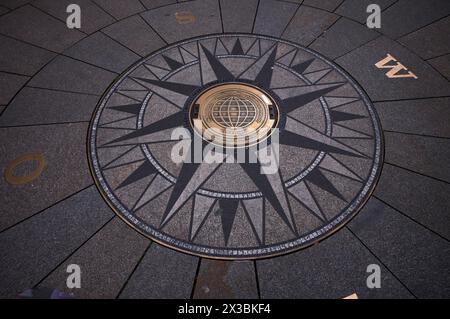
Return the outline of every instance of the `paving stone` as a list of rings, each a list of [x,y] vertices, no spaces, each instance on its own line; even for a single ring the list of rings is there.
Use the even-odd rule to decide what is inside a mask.
[[[450,117],[450,98],[433,98],[435,99],[413,100],[409,100],[393,102],[377,103],[375,105],[384,130],[388,130],[414,134],[430,135],[450,138],[450,126],[447,124]]]
[[[450,243],[443,239],[375,199],[371,199],[365,207],[352,221],[349,225],[350,228],[379,259],[419,298],[447,298],[450,294],[450,277],[445,275],[450,272]]]
[[[271,0],[260,0],[258,8],[253,33],[259,34],[263,34],[272,36],[276,37],[280,37],[291,19],[295,13],[299,5],[292,3],[286,2],[282,2]],[[278,17],[275,20],[274,17]]]
[[[70,29],[62,22],[52,17],[33,7],[27,5],[5,15],[0,18],[0,33],[8,35],[20,40],[54,51],[61,52],[65,49],[81,39],[86,35],[75,29]]]
[[[310,46],[310,48],[322,54],[331,59],[334,59],[378,37],[377,33],[358,23],[344,18],[341,18],[328,30],[320,37],[315,40]]]
[[[450,54],[448,54],[441,57],[438,57],[427,61],[436,69],[436,70],[449,80],[450,80]]]
[[[1,3],[1,5],[6,7],[10,9],[15,9],[28,3],[32,1],[33,0],[2,0]]]
[[[107,35],[121,43],[133,51],[143,56],[145,56],[162,47],[165,45],[164,41],[160,38],[140,16],[136,15],[125,19],[110,26],[103,30]]]
[[[182,254],[154,243],[153,243],[145,255],[125,287],[119,298],[181,298],[185,299],[190,297],[198,262],[198,257]]]
[[[140,12],[145,11],[145,9],[139,0],[129,0],[125,1],[121,0],[92,0],[100,6],[115,18],[119,20],[129,16]]]
[[[321,9],[332,12],[344,1],[342,0],[306,0],[302,2],[304,3],[302,4],[307,5]]]
[[[258,0],[249,0],[245,1],[235,0],[220,0],[224,32],[241,32],[252,33],[253,23],[255,19]]]
[[[0,159],[0,166],[3,173],[13,160],[25,154],[34,153],[41,153],[44,157],[46,165],[40,176],[29,183],[20,185],[11,185],[2,177],[0,181],[1,204],[0,213],[0,230],[10,226],[68,196],[93,183],[90,175],[85,153],[86,143],[87,123],[79,124],[51,125],[8,128],[0,128],[0,138],[3,142],[1,146]],[[28,175],[34,167],[31,163],[19,165],[13,172],[19,176]]]
[[[450,182],[450,167],[447,163],[450,155],[450,140],[422,136],[401,134],[392,132],[385,132],[385,146],[386,152],[385,157],[385,161],[420,173]]]
[[[392,40],[385,37],[380,37],[372,41],[340,58],[335,61],[353,76],[367,92],[373,101],[379,101],[405,99],[410,99],[422,97],[447,96],[450,94],[450,83],[432,68],[423,62],[420,58]],[[378,62],[386,58],[388,53],[395,58],[418,77],[418,79],[410,78],[389,78],[385,75],[390,69],[379,69],[374,65]],[[407,71],[400,71],[399,74],[405,74]],[[389,65],[394,64],[392,61]]]
[[[8,8],[4,7],[0,7],[0,15],[2,15],[10,11]]]
[[[403,37],[399,39],[399,41],[424,59],[428,59],[450,53],[450,43],[448,33],[443,30],[450,30],[450,17],[446,18],[441,20],[419,30]]]
[[[385,163],[383,171],[375,192],[376,196],[415,220],[444,237],[450,240],[450,200],[448,195],[450,192],[450,185],[442,182],[437,181]]]
[[[194,298],[199,299],[249,299],[257,299],[258,297],[255,270],[253,262],[247,261],[225,261],[202,259],[194,293]]]
[[[412,297],[404,287],[381,265],[381,289],[369,289],[366,284],[367,274],[367,266],[371,264],[378,264],[378,261],[345,227],[319,244],[296,253],[266,260],[257,261],[257,267],[261,293],[261,298],[314,298],[327,298],[340,299],[355,293],[362,299],[373,298],[408,298]]]
[[[365,24],[369,15],[367,12],[367,7],[371,4],[376,3],[372,0],[346,0],[337,8],[336,13],[338,14]],[[398,0],[377,0],[376,2],[380,7],[383,10],[387,8]],[[382,24],[384,19],[384,15],[382,15]]]
[[[117,217],[111,221],[86,243],[82,246],[67,260],[56,269],[52,273],[49,277],[40,284],[40,287],[54,288],[67,293],[73,293],[77,299],[92,298],[90,299],[106,298],[110,299],[114,298],[119,294],[120,290],[139,261],[150,241],[127,225]],[[79,265],[82,273],[81,282],[81,288],[77,289],[71,289],[67,288],[66,282],[68,274],[67,266],[71,264]]]
[[[71,93],[25,87],[14,99],[10,104],[8,108],[0,118],[0,126],[30,125],[35,124],[70,122],[83,121],[89,121],[98,101],[98,96]]]
[[[17,73],[25,75],[32,75],[53,58],[56,54],[25,43],[0,35],[0,43],[3,43],[0,47],[0,71],[3,71]]]
[[[382,27],[380,31],[385,34],[394,39],[396,39],[409,33],[417,30],[422,27],[450,14],[450,2],[446,0],[429,0],[425,1],[421,0],[400,0],[383,12],[382,17]]]
[[[29,79],[29,77],[19,75],[0,72],[0,104],[8,104],[14,96],[22,87]]]
[[[0,258],[0,295],[4,297],[13,298],[26,289],[32,288],[86,240],[106,223],[114,215],[104,202],[94,185],[14,227],[0,234],[0,245],[2,258]]]
[[[132,64],[141,58],[140,57],[122,45],[116,42],[103,34],[98,32],[84,39],[65,52],[65,54],[80,60],[88,62],[114,72],[122,72]]]
[[[146,8],[147,9],[152,9],[163,6],[173,4],[178,2],[175,0],[141,0],[141,2]]]
[[[80,30],[86,33],[90,34],[114,22],[114,19],[99,7],[89,0],[77,0],[76,3],[81,7],[81,26]],[[38,0],[33,2],[33,5],[39,8],[57,18],[65,22],[69,14],[66,11],[68,5],[75,2],[71,0],[60,0],[56,1],[52,0]]]
[[[52,89],[101,95],[111,82],[116,78],[117,74],[110,72],[70,58],[69,57],[59,56],[33,77],[29,83],[29,86]]]
[[[333,25],[338,18],[338,16],[319,9],[303,6],[301,6],[286,29],[282,36],[283,38],[305,46],[308,46],[312,41],[318,37],[332,25]]]
[[[213,33],[221,33],[222,31],[218,1],[214,0],[204,0],[202,1],[186,2],[159,8],[143,13],[142,16],[164,39],[170,43],[196,36]],[[180,16],[185,14],[191,14],[195,16],[195,21],[187,23],[177,21],[176,15]]]

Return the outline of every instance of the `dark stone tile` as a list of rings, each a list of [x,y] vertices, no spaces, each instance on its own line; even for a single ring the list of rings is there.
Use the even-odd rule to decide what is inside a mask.
[[[198,257],[182,254],[178,252],[153,243],[125,287],[119,298],[181,298],[185,299],[190,297],[198,262]]]
[[[10,11],[8,8],[4,7],[0,7],[0,15],[2,15]]]
[[[415,220],[450,240],[450,199],[448,195],[450,194],[450,186],[447,184],[386,164],[385,163],[375,194],[376,196]]]
[[[0,71],[4,71],[28,75],[32,75],[53,58],[55,54],[50,52],[1,35],[0,36],[0,43],[3,43],[0,47]]]
[[[441,57],[438,57],[427,61],[435,68],[435,69],[445,77],[450,80],[450,54],[448,54]]]
[[[0,126],[9,126],[54,123],[84,121],[89,121],[98,101],[98,97],[96,96],[71,93],[25,87],[14,99],[10,104],[7,110],[0,118]]]
[[[125,1],[121,0],[92,0],[100,6],[106,11],[114,17],[119,20],[134,14],[144,11],[145,9],[139,0],[129,0]]]
[[[145,56],[157,50],[165,45],[164,41],[157,35],[139,15],[127,18],[108,27],[103,30],[107,35],[121,43],[125,46],[142,56]]]
[[[122,72],[132,64],[141,58],[140,57],[122,45],[118,43],[99,32],[98,32],[82,40],[65,52],[65,54],[80,60],[88,62],[114,72]]]
[[[235,261],[225,261],[202,259],[194,293],[194,298],[199,299],[224,299],[257,299],[258,297],[255,270],[253,262],[247,261],[243,262]]]
[[[106,298],[111,299],[116,297],[150,242],[148,239],[138,233],[117,217],[111,221],[86,243],[73,255],[60,266],[44,281],[39,285],[42,287],[54,288],[67,293],[73,293],[76,298]],[[71,289],[67,288],[66,282],[68,274],[66,270],[69,264],[76,264],[80,266],[81,272],[81,288],[77,289]]]
[[[419,298],[448,298],[450,294],[450,277],[446,275],[450,272],[450,243],[446,241],[421,226],[375,199],[371,199],[368,203],[349,225],[350,228],[387,267]]]
[[[81,31],[90,34],[114,22],[115,20],[100,8],[89,0],[77,0],[76,3],[81,7]],[[60,0],[56,1],[52,0],[38,0],[33,2],[33,5],[39,8],[57,18],[65,22],[69,14],[65,11],[68,5],[75,2],[71,0]]]
[[[399,101],[395,102],[376,103],[375,106],[379,115],[383,129],[407,133],[438,136],[443,137],[450,137],[450,127],[448,121],[450,117],[450,98],[433,98],[435,99],[412,100]]]
[[[450,17],[443,19],[417,31],[403,37],[399,39],[399,41],[424,59],[428,59],[450,53],[450,43],[449,34],[445,30],[450,30]]]
[[[0,128],[0,140],[3,141],[0,147],[0,166],[3,172],[13,160],[25,154],[34,153],[42,153],[46,164],[40,176],[36,179],[29,183],[20,185],[11,185],[2,177],[0,181],[1,206],[0,211],[0,231],[72,194],[93,183],[90,175],[86,158],[86,135],[88,123],[76,124],[53,125],[7,128]],[[35,167],[29,161],[28,165],[23,164],[15,169],[14,173],[19,176],[29,174]]]
[[[65,49],[81,39],[86,35],[75,29],[70,29],[62,22],[50,16],[31,6],[27,5],[11,12],[5,15],[0,18],[0,33],[12,36],[17,39],[22,40],[53,51],[61,52]]]
[[[335,61],[349,72],[362,86],[370,96],[373,101],[379,101],[403,99],[409,99],[422,97],[445,96],[450,95],[450,83],[432,68],[415,55],[397,43],[383,36],[347,54]],[[395,58],[418,77],[418,79],[410,78],[389,78],[385,75],[390,69],[379,69],[374,65],[378,62],[386,58],[388,53]],[[404,75],[406,70],[399,73]]]
[[[189,38],[206,34],[222,32],[218,0],[203,0],[176,4],[159,8],[143,13],[142,16],[163,38],[170,43]],[[183,14],[190,13],[195,16],[195,21],[187,23],[185,22],[179,23],[176,18],[176,14]]]
[[[381,265],[381,289],[369,289],[366,284],[367,276],[367,266],[371,264],[379,264],[378,260],[345,228],[318,244],[296,253],[266,260],[257,261],[258,274],[262,298],[327,298],[340,299],[355,293],[362,299],[373,298],[412,298],[407,290]]]
[[[291,19],[295,13],[298,7],[298,4],[286,2],[282,2],[273,0],[261,0],[258,9],[254,28],[253,33],[259,34],[263,34],[272,36],[276,37],[280,37]],[[272,17],[278,17],[275,19]]]
[[[346,0],[337,8],[336,13],[340,15],[357,21],[365,24],[369,15],[367,12],[367,7],[371,4],[375,3],[379,5],[382,10],[386,9],[389,6],[398,0],[377,0],[376,2],[372,0]],[[382,15],[382,24],[384,19],[384,15]]]
[[[14,96],[22,87],[29,79],[29,77],[6,73],[0,72],[0,104],[4,104],[7,105]]]
[[[26,4],[32,1],[33,0],[2,0],[1,3],[1,5],[6,7],[10,9],[14,9],[18,7]]]
[[[450,182],[450,166],[447,164],[450,157],[450,139],[444,139],[413,135],[409,135],[391,132],[385,132],[385,161],[420,173]]]
[[[177,1],[175,0],[141,0],[141,2],[147,9],[151,9],[167,5],[177,3]]]
[[[110,72],[70,58],[69,57],[59,56],[33,77],[29,84],[30,86],[75,92],[95,94],[101,95],[111,82],[116,78],[117,74]]]
[[[6,107],[5,105],[0,105],[0,115]]]
[[[10,298],[35,285],[95,232],[103,226],[113,215],[111,211],[102,199],[94,186],[93,186],[81,192],[10,229],[0,235],[0,249],[2,256],[0,260],[0,296]]]
[[[252,31],[253,23],[255,18],[258,1],[256,0],[249,0],[245,1],[237,0],[220,0],[221,7],[224,32],[244,32],[251,33]]]
[[[302,3],[306,5],[333,12],[337,7],[338,9],[339,5],[344,1],[342,0],[306,0]]]
[[[450,14],[450,2],[447,0],[400,0],[385,11],[382,15],[382,28],[379,30],[390,37],[395,39],[414,31],[424,26]]]
[[[332,25],[338,19],[337,15],[318,9],[302,6],[297,12],[288,26],[282,37],[305,46],[309,45],[312,41],[318,37]]]
[[[358,23],[344,18],[341,18],[328,30],[320,37],[313,42],[310,46],[310,48],[322,54],[331,59],[334,59],[378,37],[377,33]]]

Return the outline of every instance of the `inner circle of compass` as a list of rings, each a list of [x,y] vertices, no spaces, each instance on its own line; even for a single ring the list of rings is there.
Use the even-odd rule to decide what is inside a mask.
[[[215,86],[204,91],[195,99],[190,108],[190,120],[191,124],[197,133],[205,140],[216,145],[226,147],[237,147],[250,146],[258,143],[266,139],[270,136],[278,121],[278,114],[276,103],[263,91],[247,84],[237,83],[228,83]]]
[[[99,191],[116,214],[141,233],[162,244],[187,253],[214,258],[235,259],[261,258],[285,253],[308,246],[337,231],[359,211],[375,187],[382,164],[382,142],[380,126],[373,106],[359,85],[339,67],[311,50],[283,40],[262,36],[239,34],[223,34],[195,38],[171,45],[139,61],[119,77],[102,97],[94,114],[90,127],[88,148],[91,171]],[[221,161],[206,161],[212,146],[227,146],[228,142],[234,147],[255,144],[254,161],[238,161],[230,155]],[[265,132],[274,127],[278,128],[278,135],[272,134],[270,143],[258,143],[260,139],[251,139],[251,132]],[[195,136],[204,133],[204,127],[217,129],[214,141],[197,143]],[[240,130],[243,142],[237,142],[236,136],[226,134],[226,129]],[[276,154],[275,160],[267,160],[269,154]]]

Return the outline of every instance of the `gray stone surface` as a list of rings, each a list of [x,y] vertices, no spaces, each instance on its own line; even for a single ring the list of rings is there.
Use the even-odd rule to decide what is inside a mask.
[[[26,289],[31,288],[41,280],[94,233],[104,225],[114,215],[104,202],[94,186],[81,192],[14,227],[0,234],[0,249],[2,257],[0,261],[0,295],[5,298],[13,298]]]
[[[176,4],[151,10],[142,14],[142,17],[169,43],[196,36],[212,33],[218,33],[222,32],[220,16],[219,5],[217,0],[203,0]],[[177,22],[176,16],[177,12],[179,14],[190,13],[195,16],[195,21],[191,23],[181,23]]]
[[[53,58],[55,54],[31,45],[0,35],[0,43],[3,43],[0,47],[0,71],[3,71],[17,73],[25,75],[32,75]]]
[[[243,32],[252,33],[253,23],[255,19],[258,0],[248,0],[244,1],[240,0],[220,0],[224,32]]]
[[[40,176],[30,183],[21,185],[11,185],[2,177],[0,181],[1,204],[0,213],[0,230],[4,229],[45,208],[83,188],[93,184],[89,171],[85,152],[88,123],[75,124],[34,126],[0,129],[0,140],[3,141],[0,147],[0,165],[2,172],[10,165],[11,161],[25,154],[37,152],[43,154],[46,164]],[[28,172],[26,164],[22,164],[23,168],[17,167],[14,173],[20,176]]]
[[[157,35],[143,19],[141,16],[137,15],[125,19],[110,26],[102,31],[112,38],[116,40],[133,51],[143,56],[145,56],[162,47],[165,45],[163,40]]]
[[[325,31],[338,19],[337,15],[319,9],[303,6],[298,10],[286,29],[282,36],[283,38],[300,44],[306,46],[310,44]]]
[[[449,54],[429,60],[428,61],[436,70],[449,80],[450,80],[450,54]]]
[[[374,40],[336,60],[336,62],[340,65],[354,77],[366,91],[373,101],[408,99],[423,97],[446,96],[450,95],[450,83],[432,68],[426,64],[417,56],[395,42],[385,37],[380,37]],[[385,75],[390,69],[379,69],[374,65],[385,58],[389,53],[416,75],[419,79],[409,78],[389,78]]]
[[[368,5],[375,3],[379,5],[383,11],[398,0],[378,0],[375,2],[372,0],[346,0],[337,8],[336,13],[340,15],[357,21],[361,23],[366,23],[367,18],[369,14],[366,12]],[[381,17],[384,18],[384,16]]]
[[[65,49],[86,36],[76,29],[70,29],[62,22],[48,15],[33,7],[27,5],[5,15],[0,18],[0,33],[12,36],[17,39],[22,40],[53,51],[61,52]]]
[[[375,105],[384,130],[388,130],[414,134],[430,135],[450,138],[450,127],[448,121],[450,117],[450,98],[433,98],[435,99],[413,100],[400,101],[394,102],[376,103]]]
[[[144,11],[145,9],[139,0],[129,0],[125,1],[121,0],[92,0],[100,6],[115,18],[119,20],[134,14]]]
[[[321,9],[332,12],[338,8],[341,3],[342,5],[343,0],[306,0],[302,2],[304,3],[302,4],[307,5]]]
[[[399,39],[399,41],[424,59],[428,59],[443,55],[444,54],[450,53],[450,44],[449,35],[446,31],[450,30],[450,17],[448,17],[403,37]]]
[[[385,132],[385,161],[426,175],[450,182],[450,167],[447,163],[450,156],[450,140],[437,138],[413,135],[409,135],[391,132]]]
[[[77,0],[76,3],[81,7],[81,31],[90,34],[116,21],[109,15],[90,0]],[[75,2],[71,0],[38,0],[33,2],[33,5],[39,8],[57,18],[65,22],[69,14],[65,11],[68,5]]]
[[[257,299],[258,297],[254,263],[250,261],[238,262],[240,261],[225,261],[202,259],[198,276],[197,277],[194,295],[194,299]]]
[[[375,199],[371,199],[366,206],[349,225],[350,228],[387,267],[419,298],[447,298],[450,294],[450,277],[445,275],[450,272],[450,243],[437,236],[421,226]]]
[[[22,87],[29,79],[29,77],[19,75],[0,72],[0,104],[4,104],[7,105],[14,96]]]
[[[178,2],[175,0],[141,0],[140,2],[148,9],[152,9],[163,6],[173,4]]]
[[[48,90],[25,87],[19,93],[10,104],[7,110],[0,118],[0,126],[30,125],[35,124],[70,122],[83,121],[89,121],[98,101],[98,96],[71,93]]]
[[[136,270],[133,274],[119,297],[124,298],[189,298],[192,290],[195,275],[198,263],[198,257],[183,254],[153,243],[143,258]]]
[[[327,58],[334,59],[378,37],[377,33],[358,23],[344,18],[341,18],[325,33],[314,41],[310,46],[310,48],[326,56]]]
[[[0,7],[0,15],[2,15],[10,11],[9,10],[9,9],[5,7]]]
[[[387,203],[413,219],[444,237],[450,240],[450,200],[448,195],[450,192],[450,185],[399,168],[385,163],[383,171],[375,192],[376,196]]]
[[[427,25],[437,20],[450,14],[450,2],[446,0],[400,0],[386,10],[382,15],[382,27],[380,31],[392,38],[396,39]]]
[[[127,225],[120,218],[116,217],[73,254],[73,255],[62,264],[45,280],[40,285],[41,287],[56,288],[67,293],[73,293],[76,298],[110,298],[115,298],[138,262],[144,252],[150,241]],[[66,270],[69,264],[76,264],[80,266],[82,275],[81,289],[71,289],[67,288],[66,282],[68,274]]]
[[[95,94],[101,95],[111,82],[116,78],[117,74],[110,72],[70,58],[69,57],[59,56],[33,77],[29,83],[30,86],[75,92]]]
[[[257,267],[261,293],[261,298],[328,298],[339,299],[355,293],[362,299],[373,298],[408,298],[412,297],[404,287],[385,268],[381,267],[382,274],[381,281],[382,289],[369,289],[366,284],[367,274],[366,269],[369,264],[379,264],[378,260],[346,229],[342,229],[331,237],[316,245],[296,253],[266,260],[257,261]]]
[[[140,57],[122,45],[116,42],[100,32],[98,32],[79,42],[66,51],[65,54],[80,60],[88,62],[114,72],[118,72],[119,73],[123,71],[133,63],[140,59]]]
[[[32,1],[33,0],[2,0],[1,3],[1,5],[6,7],[10,9],[14,9],[18,7],[26,4]]]
[[[261,0],[258,8],[253,33],[259,34],[263,34],[272,36],[277,37],[281,36],[286,27],[296,11],[298,7],[298,5],[294,3],[282,2],[271,0]]]

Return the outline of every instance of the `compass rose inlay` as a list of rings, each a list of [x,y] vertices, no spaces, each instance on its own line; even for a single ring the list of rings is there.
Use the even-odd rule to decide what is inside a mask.
[[[240,34],[227,34],[200,37],[171,45],[141,60],[118,78],[101,99],[91,122],[88,147],[91,170],[98,187],[107,202],[122,219],[145,235],[162,244],[188,253],[215,258],[242,259],[261,258],[285,253],[311,245],[338,230],[358,212],[372,192],[381,169],[382,157],[381,129],[373,106],[358,84],[336,65],[312,51],[292,43],[270,37]],[[174,162],[172,154],[177,145],[184,143],[193,150],[196,135],[202,134],[205,127],[212,130],[214,137],[204,135],[200,144],[202,149],[214,144],[237,149],[258,145],[270,135],[273,128],[278,130],[278,171],[272,174],[262,174],[264,165],[260,149],[255,151],[256,160],[252,162],[220,162],[198,161]],[[192,133],[191,137],[181,137],[173,132],[181,127]],[[275,145],[268,143],[264,151]],[[240,133],[230,133],[230,129]]]

